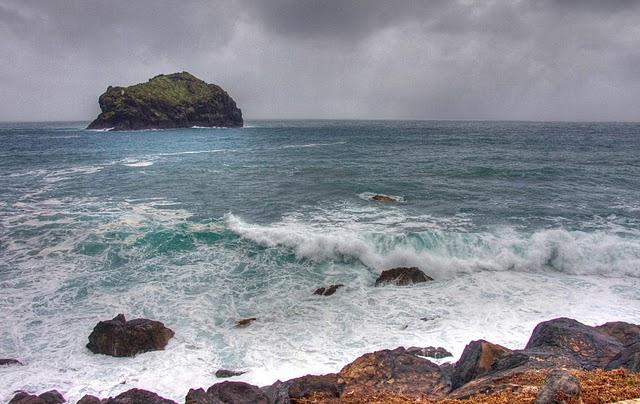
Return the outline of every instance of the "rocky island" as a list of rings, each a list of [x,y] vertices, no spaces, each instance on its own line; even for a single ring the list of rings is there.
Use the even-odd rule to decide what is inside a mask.
[[[126,87],[109,87],[99,98],[99,104],[102,111],[86,129],[125,130],[183,128],[196,126],[209,127],[243,127],[243,120],[241,111],[229,94],[217,85],[207,83],[186,72],[164,75],[158,75],[145,82]]]

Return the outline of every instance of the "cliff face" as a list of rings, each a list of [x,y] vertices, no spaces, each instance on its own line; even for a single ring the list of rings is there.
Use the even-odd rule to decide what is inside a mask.
[[[243,127],[242,113],[228,93],[215,84],[209,84],[186,72],[165,75],[158,75],[147,82],[125,87],[108,87],[106,92],[99,97],[99,102],[102,112],[88,127],[88,129],[100,129],[125,130],[177,128],[197,126],[210,127]]]

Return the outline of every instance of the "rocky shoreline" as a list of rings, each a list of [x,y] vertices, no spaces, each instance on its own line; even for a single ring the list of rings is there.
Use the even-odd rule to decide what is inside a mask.
[[[537,324],[523,349],[512,349],[483,340],[471,341],[464,349],[458,361],[439,364],[429,360],[450,357],[450,353],[442,347],[401,347],[366,353],[345,366],[337,373],[305,376],[260,387],[239,381],[223,381],[207,387],[197,386],[190,389],[184,400],[186,404],[248,403],[276,404],[297,403],[428,403],[436,402],[499,403],[603,403],[640,398],[640,325],[623,322],[611,322],[593,327],[569,318],[557,318]],[[92,353],[121,357],[130,357],[150,351],[163,350],[175,333],[161,322],[147,319],[128,320],[120,313],[113,320],[100,321],[89,336],[87,347]],[[102,398],[87,395],[78,400],[79,404],[169,404],[175,402],[148,391],[134,388],[114,397]],[[374,285],[381,286],[388,284],[405,285],[433,280],[417,268],[394,268],[383,272]],[[56,404],[66,402],[61,392],[53,390],[37,394],[21,391],[16,392],[9,404]],[[330,298],[342,285],[332,285],[315,290],[314,294]],[[234,377],[246,373],[241,370],[220,369],[215,373],[218,379]],[[23,366],[18,359],[0,359],[1,366]],[[237,320],[236,328],[250,327],[255,318]]]
[[[186,404],[245,403],[283,404],[288,403],[352,403],[367,402],[390,403],[429,403],[434,402],[503,403],[524,402],[547,403],[563,402],[574,403],[604,403],[640,397],[640,325],[623,322],[610,322],[593,328],[570,318],[558,318],[537,324],[525,348],[513,350],[484,340],[473,341],[468,344],[457,362],[438,365],[427,357],[441,358],[449,354],[442,348],[399,347],[364,354],[334,374],[309,375],[260,387],[241,382],[225,381],[206,387],[191,388],[185,398]],[[90,337],[89,348],[102,347],[92,352],[120,356],[131,356],[146,351],[163,349],[173,332],[157,321],[139,319],[127,321],[121,316],[97,324]],[[175,402],[148,391],[134,388],[114,397],[102,398],[87,395],[79,400],[79,404],[128,404],[132,403],[169,404]],[[60,392],[53,390],[36,395],[18,391],[9,404],[56,404],[66,402]],[[219,378],[234,377],[242,372],[221,369],[215,375]],[[16,359],[2,359],[4,366],[21,366]]]

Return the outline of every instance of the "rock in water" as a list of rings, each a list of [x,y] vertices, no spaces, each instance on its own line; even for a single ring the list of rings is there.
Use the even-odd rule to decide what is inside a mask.
[[[10,358],[5,358],[7,359],[0,359],[0,366],[17,365],[24,365],[18,360]]]
[[[268,397],[259,387],[241,382],[228,382],[228,381],[213,385],[205,392],[202,388],[198,389],[190,389],[185,399],[185,404],[216,404],[220,403],[249,404],[270,404]]]
[[[160,322],[146,319],[136,319],[127,321],[122,313],[113,319],[106,321],[100,321],[94,328],[89,337],[89,342],[86,347],[94,353],[99,353],[119,357],[129,357],[144,352],[164,349],[168,342],[174,335],[173,331]]]
[[[374,286],[380,286],[389,283],[401,286],[403,286],[421,282],[432,281],[433,279],[427,275],[417,267],[399,267],[383,271],[376,281]]]
[[[223,369],[218,369],[215,374],[216,378],[228,378],[241,375],[247,373],[244,371],[238,371]]]
[[[127,130],[180,128],[197,126],[208,127],[243,127],[243,120],[241,111],[236,105],[235,101],[219,86],[207,83],[186,72],[155,76],[147,82],[125,87],[109,87],[99,98],[99,104],[102,112],[87,128],[92,129]]]
[[[340,288],[344,286],[343,284],[338,284],[334,285],[331,285],[327,287],[321,287],[317,289],[314,291],[314,295],[328,296],[332,295],[336,292],[338,288]]]

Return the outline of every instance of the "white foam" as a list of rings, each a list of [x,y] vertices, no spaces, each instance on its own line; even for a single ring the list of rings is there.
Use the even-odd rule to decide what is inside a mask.
[[[317,143],[297,144],[285,145],[280,147],[281,149],[296,148],[309,148],[318,147],[329,146],[346,144],[345,140],[340,142],[326,143]]]

